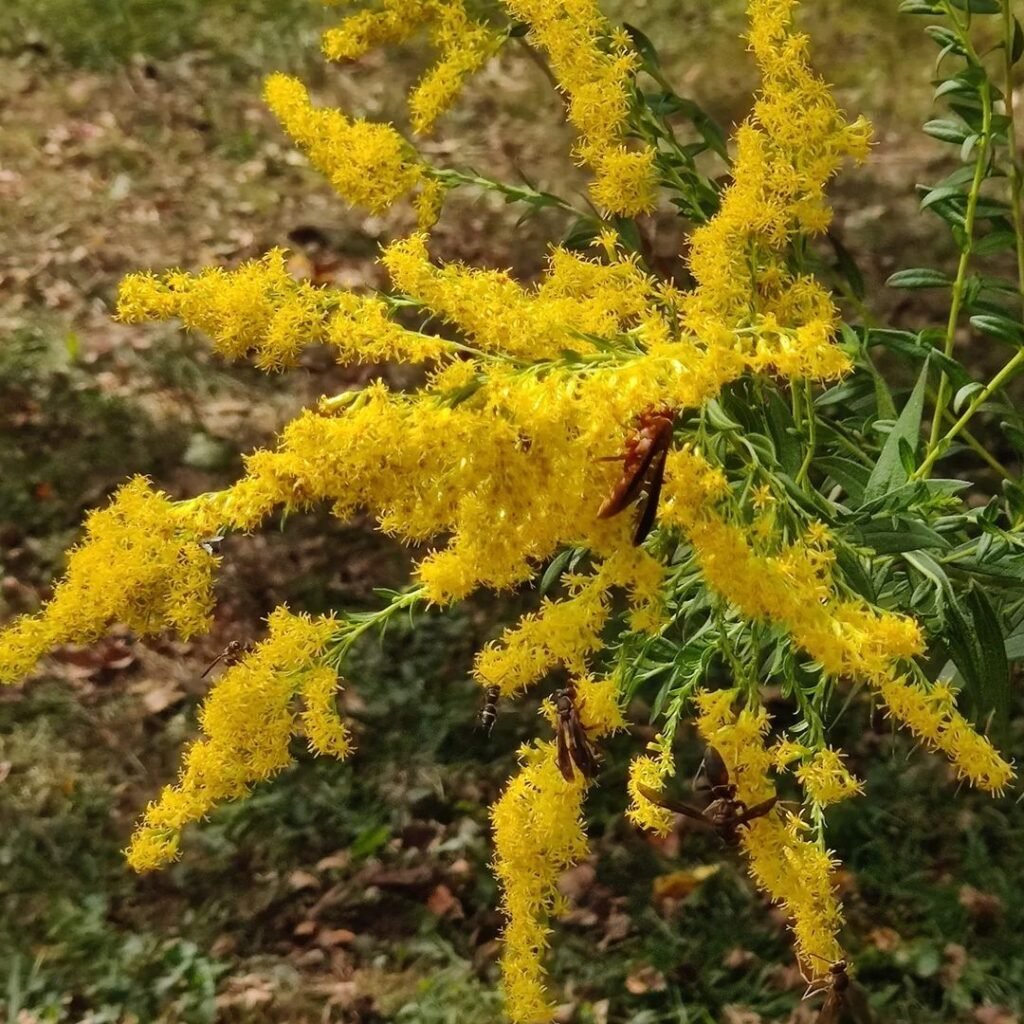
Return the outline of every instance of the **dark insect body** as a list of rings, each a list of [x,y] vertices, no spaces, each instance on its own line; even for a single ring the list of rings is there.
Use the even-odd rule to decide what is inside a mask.
[[[556,733],[557,763],[562,776],[571,783],[574,778],[574,765],[585,779],[593,779],[597,773],[597,760],[585,729],[579,717],[576,701],[576,690],[571,685],[554,693],[554,702],[557,715]]]
[[[489,686],[485,692],[485,702],[479,717],[480,725],[489,737],[493,729],[497,716],[497,706],[500,695],[500,689],[496,686]]]
[[[203,672],[200,678],[205,678],[213,669],[217,664],[223,661],[227,666],[231,666],[237,662],[246,649],[247,645],[241,641],[233,640],[227,644],[223,651],[211,662]]]
[[[863,989],[849,978],[847,961],[840,960],[830,964],[828,978],[825,983],[826,998],[817,1017],[817,1024],[874,1024],[874,1018]],[[823,990],[819,988],[813,992],[809,990],[808,995],[812,995]]]
[[[661,793],[641,784],[637,787],[644,797],[659,806],[697,821],[713,829],[720,838],[729,845],[738,845],[741,829],[752,821],[769,813],[778,801],[776,796],[748,808],[745,802],[736,798],[737,787],[729,781],[728,771],[722,757],[712,746],[706,751],[702,769],[709,783],[711,800],[703,810],[683,802],[666,797]]]
[[[664,409],[646,411],[639,416],[637,430],[628,438],[624,455],[610,457],[608,461],[623,460],[623,473],[610,494],[602,504],[598,512],[598,518],[610,518],[624,511],[643,492],[632,541],[635,546],[641,544],[651,531],[655,523],[667,456],[671,446],[674,424],[674,412]]]

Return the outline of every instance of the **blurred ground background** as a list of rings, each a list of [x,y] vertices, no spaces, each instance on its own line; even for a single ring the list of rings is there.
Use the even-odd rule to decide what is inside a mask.
[[[156,877],[132,877],[120,857],[133,817],[173,774],[178,750],[193,733],[203,667],[227,640],[258,635],[261,617],[281,600],[309,610],[375,607],[374,587],[401,584],[409,556],[364,528],[310,517],[226,544],[216,631],[203,643],[135,642],[117,633],[93,650],[59,650],[25,686],[0,690],[0,1020],[18,1022],[496,1022],[496,889],[490,877],[486,808],[513,767],[515,747],[535,730],[535,704],[504,712],[489,744],[474,727],[479,694],[466,677],[472,653],[522,601],[482,599],[363,649],[351,668],[345,709],[359,736],[359,754],[345,766],[308,760],[190,834],[181,863]],[[347,212],[290,147],[258,100],[261,75],[276,68],[302,73],[322,98],[373,118],[403,121],[403,92],[426,57],[414,47],[338,70],[319,62],[317,32],[335,14],[305,0],[4,0],[0,23],[0,615],[35,609],[44,596],[82,514],[128,474],[141,471],[178,496],[224,485],[239,469],[238,453],[266,441],[305,402],[363,379],[311,351],[300,369],[273,379],[211,358],[203,342],[167,326],[125,328],[109,318],[118,279],[129,269],[238,263],[277,244],[291,247],[295,272],[350,285],[377,282],[376,244],[409,224],[407,210],[376,219]],[[882,1021],[1013,1024],[1024,986],[1024,813],[1012,797],[994,802],[955,789],[945,768],[854,708],[842,725],[870,797],[835,810],[830,836],[844,862],[850,945]],[[653,845],[625,823],[619,798],[629,739],[619,741],[590,804],[594,856],[563,881],[572,910],[558,926],[552,966],[563,1020],[584,1023],[811,1021],[783,927],[732,860],[698,832]],[[805,12],[818,60],[849,110],[867,112],[879,130],[873,161],[837,184],[838,232],[860,262],[881,314],[902,325],[925,323],[934,312],[876,288],[894,268],[949,254],[943,227],[915,213],[914,182],[938,179],[944,153],[916,131],[929,114],[932,50],[919,19],[897,17],[895,0],[808,0]],[[565,188],[578,179],[562,155],[569,139],[538,70],[512,48],[477,78],[428,148],[454,165]],[[672,80],[729,126],[745,114],[752,82],[738,0],[633,0],[627,16],[660,43]],[[513,227],[518,214],[485,197],[459,197],[435,236],[438,255],[531,273],[567,226],[553,214]],[[655,240],[666,258],[679,249],[679,228],[665,218]],[[720,866],[702,884],[700,866]]]

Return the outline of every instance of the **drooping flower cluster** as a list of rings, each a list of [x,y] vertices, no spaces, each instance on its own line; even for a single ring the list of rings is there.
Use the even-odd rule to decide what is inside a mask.
[[[306,88],[298,79],[282,74],[274,74],[266,80],[263,98],[284,129],[306,154],[314,167],[327,177],[332,186],[347,203],[366,207],[373,212],[381,212],[410,192],[424,177],[425,169],[414,151],[391,125],[351,119],[337,109],[315,107]]]
[[[335,671],[319,660],[337,628],[331,619],[314,619],[294,615],[281,606],[269,617],[267,638],[226,671],[216,683],[200,710],[200,724],[205,738],[192,743],[184,755],[178,784],[165,787],[157,800],[149,805],[127,852],[129,863],[139,872],[161,867],[178,855],[181,831],[188,823],[203,819],[217,804],[245,796],[252,784],[267,779],[294,762],[288,746],[294,734],[303,732],[314,752],[344,759],[349,750],[349,737],[335,705],[338,682]],[[297,717],[293,705],[297,695],[304,701],[301,714]]]
[[[395,322],[387,302],[375,296],[360,296],[344,290],[327,288],[296,280],[288,273],[286,253],[276,248],[258,260],[248,261],[232,272],[214,267],[193,275],[176,269],[158,276],[148,273],[129,274],[122,282],[118,298],[118,317],[130,323],[178,317],[186,328],[207,333],[217,350],[230,359],[252,355],[256,366],[269,371],[294,365],[305,346],[326,342],[336,349],[340,363],[395,360],[411,363],[436,360],[451,349],[444,339],[409,330]]]
[[[733,180],[723,193],[718,215],[692,233],[688,262],[698,286],[685,301],[684,316],[688,328],[711,343],[742,349],[752,369],[770,369],[789,377],[837,377],[850,366],[847,358],[832,342],[838,326],[838,313],[827,291],[812,276],[793,271],[788,248],[795,235],[825,231],[831,219],[824,188],[847,156],[864,158],[870,139],[870,126],[862,118],[848,125],[824,82],[809,68],[807,37],[795,30],[792,18],[796,0],[752,0],[748,6],[750,46],[761,72],[763,86],[750,118],[737,130]]]
[[[465,79],[479,69],[500,44],[501,37],[482,23],[470,17],[463,0],[385,0],[380,10],[363,10],[347,17],[341,25],[327,31],[323,39],[324,54],[331,60],[355,60],[379,46],[404,42],[425,25],[429,27],[431,39],[438,51],[438,58],[414,87],[408,97],[413,130],[418,134],[430,132],[439,116],[449,108],[458,96]]]
[[[537,741],[520,749],[521,768],[492,810],[495,851],[495,872],[503,887],[502,904],[508,920],[502,957],[502,973],[508,1012],[515,1021],[536,1022],[551,1020],[554,1009],[544,984],[543,957],[548,944],[548,919],[558,906],[557,883],[562,871],[585,856],[587,848],[582,816],[582,802],[588,783],[578,771],[568,780],[559,769],[555,744],[549,741]],[[614,681],[576,680],[576,705],[583,723],[594,740],[624,725]]]
[[[756,553],[741,527],[727,521],[713,506],[728,491],[724,477],[693,450],[684,449],[671,453],[667,470],[665,519],[680,526],[692,545],[706,581],[750,619],[775,622],[786,627],[796,644],[809,654],[829,677],[861,679],[876,688],[892,715],[951,758],[959,773],[984,790],[1000,793],[1014,776],[1012,766],[952,708],[952,694],[937,687],[935,700],[898,673],[900,663],[924,652],[924,642],[919,625],[909,617],[872,608],[863,600],[840,597],[832,581],[833,554],[825,545],[825,534],[818,529],[774,555]]]
[[[25,676],[44,653],[62,643],[86,644],[97,640],[112,623],[122,622],[141,635],[151,635],[169,627],[185,638],[207,631],[211,623],[213,574],[219,560],[202,544],[205,535],[163,494],[153,490],[143,478],[136,478],[121,487],[108,507],[91,513],[86,521],[84,541],[70,552],[65,575],[41,614],[22,617],[0,633],[0,682],[14,682]]]
[[[808,836],[809,826],[797,815],[776,807],[769,814],[754,820],[742,832],[741,843],[756,883],[789,914],[799,960],[806,975],[811,978],[827,977],[829,966],[843,957],[836,937],[843,921],[835,889],[833,856]],[[774,795],[774,787],[768,774],[774,762],[774,751],[765,743],[770,723],[764,708],[734,710],[738,694],[735,690],[703,691],[696,696],[698,712],[696,723],[701,737],[721,754],[740,798],[750,807]]]
[[[503,0],[510,14],[531,27],[527,38],[545,51],[554,75],[568,100],[568,119],[580,134],[576,150],[578,159],[594,168],[596,177],[590,191],[599,208],[629,217],[652,209],[655,203],[657,179],[654,150],[647,145],[630,151],[624,143],[628,125],[631,79],[637,67],[637,57],[624,33],[614,32],[594,0]]]

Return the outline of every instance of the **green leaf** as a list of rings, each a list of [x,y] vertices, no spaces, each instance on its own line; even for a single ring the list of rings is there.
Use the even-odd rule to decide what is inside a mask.
[[[977,653],[978,667],[981,684],[979,698],[976,703],[978,721],[984,721],[991,715],[996,723],[1003,723],[1007,719],[1010,702],[1010,672],[1002,626],[996,613],[984,589],[973,583],[966,596],[966,605],[974,624],[974,642]]]
[[[950,0],[951,5],[960,9],[980,14],[993,14],[1001,12],[1001,7],[998,0]]]
[[[1006,656],[1009,661],[1015,661],[1024,660],[1024,628],[1018,627],[1018,630],[1006,638],[1005,645]]]
[[[866,486],[864,496],[865,502],[880,497],[906,482],[909,476],[904,466],[900,453],[901,440],[910,446],[912,453],[917,453],[927,380],[931,363],[927,359],[910,396],[885,443]]]
[[[934,119],[925,123],[922,130],[928,135],[941,141],[961,145],[970,133],[967,127],[957,122],[946,119]]]
[[[872,603],[877,602],[877,594],[870,576],[865,569],[863,562],[859,556],[845,545],[840,544],[835,548],[836,562],[844,580],[861,596],[866,600]]]
[[[795,426],[790,407],[774,389],[769,393],[766,411],[767,424],[773,442],[778,463],[786,473],[792,476],[798,472],[802,461],[800,441],[795,431]]]
[[[1016,346],[1024,345],[1024,326],[1020,322],[1004,316],[994,315],[977,315],[970,317],[970,324],[979,331]]]
[[[925,26],[924,31],[942,50],[937,62],[937,66],[948,53],[955,53],[966,57],[966,52],[962,43],[954,31],[944,26],[934,25]]]
[[[926,0],[901,0],[898,9],[899,13],[915,15],[939,15],[943,12],[937,5]]]
[[[1024,30],[1015,15],[1013,21],[1013,31],[1011,49],[1011,63],[1015,63],[1019,61],[1024,52]]]
[[[937,202],[954,197],[963,198],[963,193],[960,188],[949,186],[943,186],[934,188],[926,193],[922,199],[919,207],[923,210]]]
[[[895,273],[887,279],[886,286],[896,288],[916,289],[942,287],[952,287],[953,281],[945,272],[928,268],[908,268]]]
[[[597,236],[599,229],[599,224],[594,218],[586,217],[580,217],[570,227],[561,244],[564,248],[576,251],[585,251],[589,250],[593,241]]]
[[[975,241],[973,251],[978,255],[982,256],[1009,249],[1015,246],[1016,237],[1014,231],[1000,230],[995,230]]]
[[[645,69],[660,70],[660,60],[655,46],[648,36],[636,27],[628,23],[623,23],[623,27],[629,36],[634,48],[642,60]]]
[[[546,569],[539,584],[539,592],[541,596],[545,596],[560,579],[576,549],[568,548],[559,553],[550,563]]]
[[[966,384],[957,391],[953,399],[952,407],[955,413],[959,413],[964,404],[975,394],[984,390],[984,385],[976,381]]]
[[[959,559],[951,565],[957,569],[968,572],[975,576],[986,577],[989,582],[996,585],[1000,584],[1017,587],[1024,583],[1024,556],[1016,555],[1009,555],[1001,558],[982,561],[975,559]]]
[[[867,484],[870,472],[865,466],[840,456],[825,456],[814,459],[814,467],[824,471],[838,483],[856,504],[860,504],[863,498],[864,490]]]
[[[947,550],[950,546],[948,541],[934,530],[918,520],[902,517],[884,516],[847,531],[847,540],[858,546],[872,548],[877,554],[888,554],[926,550]]]

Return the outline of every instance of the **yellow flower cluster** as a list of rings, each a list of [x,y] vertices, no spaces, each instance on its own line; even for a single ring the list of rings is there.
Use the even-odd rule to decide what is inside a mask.
[[[956,709],[954,693],[946,683],[940,683],[928,689],[904,676],[893,676],[873,681],[891,716],[901,722],[929,746],[943,752],[955,766],[959,775],[981,789],[998,794],[1002,793],[1015,777],[1014,766],[999,755],[987,737],[980,735]]]
[[[825,231],[831,217],[824,190],[845,156],[864,158],[870,138],[870,127],[863,119],[847,124],[826,85],[808,66],[808,38],[795,30],[791,17],[796,0],[749,0],[750,45],[760,69],[763,86],[750,119],[737,131],[733,183],[725,190],[718,215],[692,234],[688,263],[698,286],[684,304],[685,325],[710,345],[739,346],[752,368],[790,377],[832,378],[849,368],[848,358],[832,343],[839,317],[827,292],[813,278],[790,269],[789,243],[796,234]]]
[[[305,87],[298,79],[282,74],[273,74],[264,84],[264,100],[287,132],[306,154],[314,167],[326,176],[335,190],[348,204],[368,207],[371,212],[381,212],[412,190],[423,178],[425,169],[412,149],[391,125],[349,119],[340,110],[315,108]]]
[[[405,329],[393,321],[387,302],[375,297],[362,297],[340,289],[326,288],[295,280],[288,272],[285,251],[276,248],[257,260],[248,261],[232,272],[213,267],[194,275],[176,269],[158,276],[148,273],[129,274],[122,282],[118,298],[118,318],[129,323],[178,317],[187,328],[207,333],[217,350],[230,359],[253,354],[256,366],[272,371],[294,365],[304,346],[329,342],[337,351],[340,363],[398,360],[411,363],[438,359],[452,347],[443,339]]]
[[[827,806],[861,794],[863,790],[863,784],[850,773],[843,762],[841,754],[827,747],[815,753],[811,759],[796,770],[796,775],[809,798],[822,806]]]
[[[638,827],[661,836],[667,836],[672,829],[674,820],[672,812],[649,800],[641,790],[641,785],[656,792],[661,792],[665,780],[675,774],[675,763],[670,741],[666,737],[658,736],[648,747],[648,753],[635,757],[630,764],[627,786],[627,791],[630,801],[627,813],[628,818]]]
[[[411,542],[451,534],[448,546],[426,555],[417,570],[429,601],[445,605],[481,586],[505,588],[533,577],[539,564],[567,545],[584,547],[603,559],[624,551],[608,570],[615,585],[631,590],[637,626],[659,622],[660,565],[629,545],[630,517],[597,520],[597,509],[620,470],[594,459],[590,453],[614,451],[622,445],[614,405],[630,397],[596,388],[594,402],[580,402],[556,375],[543,379],[496,369],[476,391],[453,405],[432,389],[413,395],[391,393],[381,382],[367,387],[338,415],[306,411],[284,429],[277,451],[257,451],[246,458],[246,476],[233,487],[192,501],[188,514],[203,528],[253,529],[277,506],[296,509],[330,501],[338,517],[347,518],[359,507],[372,510],[384,530]]]
[[[461,330],[481,350],[535,360],[552,359],[568,348],[584,353],[595,349],[585,335],[613,336],[649,311],[654,283],[639,270],[632,258],[604,264],[558,248],[550,256],[546,275],[536,288],[526,290],[506,272],[474,269],[453,262],[437,268],[428,256],[426,235],[416,234],[387,246],[381,258],[397,291],[410,295],[430,311]]]
[[[658,180],[654,149],[646,146],[630,151],[624,144],[630,104],[631,80],[637,66],[637,57],[624,33],[614,32],[594,0],[502,0],[512,16],[530,25],[527,40],[545,50],[553,73],[568,101],[568,119],[580,134],[575,153],[581,162],[589,164],[597,174],[590,191],[597,206],[611,213],[632,216],[652,209],[656,202]]]
[[[439,58],[414,87],[409,96],[409,105],[413,130],[419,134],[429,132],[439,116],[447,110],[457,98],[465,79],[479,69],[500,44],[502,38],[482,23],[470,18],[463,0],[384,0],[382,9],[360,11],[346,18],[341,25],[327,31],[323,39],[324,54],[331,60],[353,60],[382,45],[406,42],[422,25],[429,25],[432,41],[439,51]]]
[[[827,978],[829,965],[843,957],[836,937],[842,923],[842,912],[835,893],[834,876],[835,860],[817,843],[807,838],[808,827],[799,816],[776,808],[767,815],[755,819],[741,832],[741,841],[753,880],[789,914],[798,956],[808,977]],[[703,691],[697,695],[697,729],[704,740],[721,754],[740,798],[751,806],[773,795],[774,787],[767,773],[774,761],[774,751],[764,743],[770,724],[764,708],[734,710],[737,690]]]
[[[144,478],[134,478],[119,489],[108,508],[91,512],[86,522],[84,542],[69,553],[66,572],[44,610],[38,615],[22,617],[0,633],[0,682],[14,682],[26,674],[46,651],[62,643],[89,643],[98,639],[112,622],[122,622],[140,634],[154,634],[169,626],[185,638],[208,630],[211,621],[213,573],[218,561],[201,543],[202,539],[164,493],[154,491]]]
[[[492,809],[495,853],[494,869],[502,889],[502,907],[507,920],[502,958],[502,971],[507,1015],[516,1024],[540,1024],[553,1019],[553,1007],[544,985],[543,956],[548,944],[547,920],[556,904],[557,881],[562,871],[585,856],[587,846],[582,819],[582,801],[586,783],[578,773],[568,782],[559,771],[554,743],[539,741],[520,750],[521,768]]]
[[[588,657],[602,646],[600,634],[609,616],[609,591],[616,586],[630,589],[635,618],[647,623],[647,613],[657,616],[660,609],[660,591],[664,570],[660,563],[637,548],[615,553],[590,577],[571,577],[567,581],[572,596],[560,601],[544,600],[538,613],[525,615],[504,633],[499,643],[492,643],[478,653],[473,674],[484,688],[497,686],[503,696],[512,696],[539,680],[556,667],[563,666],[572,673],[581,674],[586,671]]]
[[[587,783],[578,772],[566,781],[558,768],[555,745],[548,741],[537,741],[520,749],[521,768],[492,809],[495,852],[494,870],[502,888],[502,907],[506,917],[502,970],[507,1014],[514,1024],[539,1024],[553,1019],[554,1008],[544,985],[543,957],[548,944],[548,921],[558,904],[557,880],[562,872],[586,854],[587,846],[582,817],[582,802]],[[594,739],[623,726],[623,720],[617,701],[617,687],[613,681],[576,680],[576,704],[582,722]]]
[[[338,683],[334,670],[318,661],[337,627],[330,618],[313,619],[292,614],[282,607],[274,611],[268,621],[269,635],[238,663],[229,667],[213,687],[200,712],[200,722],[205,738],[194,742],[186,752],[177,785],[165,787],[158,799],[149,805],[127,852],[128,861],[137,872],[159,868],[177,856],[182,828],[203,818],[219,803],[245,796],[253,783],[267,779],[292,763],[289,742],[301,728],[314,751],[343,759],[349,751],[348,734],[334,703]],[[305,705],[298,721],[292,706],[298,695]]]
[[[922,653],[925,644],[918,624],[907,616],[876,610],[863,601],[840,598],[832,580],[833,555],[825,546],[825,532],[816,529],[776,555],[762,555],[753,550],[742,528],[723,519],[712,506],[725,492],[725,478],[694,451],[685,448],[668,456],[662,520],[678,524],[692,543],[705,580],[750,619],[775,622],[786,627],[795,642],[818,662],[826,675],[864,680],[876,688],[895,717],[952,759],[959,772],[981,788],[998,792],[1013,778],[1013,767],[957,713],[943,709],[949,691],[940,690],[941,700],[928,701],[924,690],[897,673],[899,663]]]

